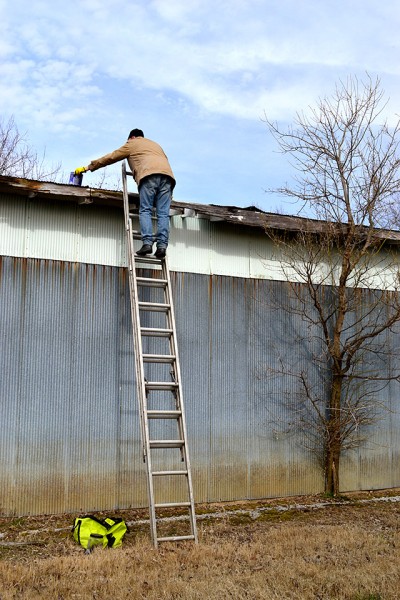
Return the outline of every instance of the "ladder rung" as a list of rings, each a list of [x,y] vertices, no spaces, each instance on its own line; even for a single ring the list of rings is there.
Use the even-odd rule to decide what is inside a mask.
[[[187,535],[185,536],[179,536],[163,537],[157,538],[157,541],[160,542],[167,542],[171,541],[171,542],[187,540],[194,540],[196,536],[192,535]]]
[[[149,441],[150,448],[154,449],[163,448],[182,448],[184,445],[184,440],[153,440]]]
[[[143,361],[146,363],[167,363],[169,364],[174,362],[176,358],[175,355],[165,355],[147,354],[143,354]]]
[[[141,334],[144,336],[165,337],[169,337],[173,334],[173,330],[171,329],[153,328],[149,328],[143,327],[139,330],[141,330]]]
[[[131,219],[139,216],[139,206],[137,206],[132,210],[135,210],[135,212],[129,212],[129,216]],[[153,213],[152,212],[151,220],[153,221],[157,221],[157,216]]]
[[[129,215],[130,218],[134,218],[139,216],[139,203],[138,205],[134,205],[130,210]],[[169,217],[172,217],[177,215],[181,215],[183,212],[182,208],[181,210],[173,208],[169,208]],[[151,220],[156,221],[157,220],[157,216],[152,213]],[[186,215],[189,216],[191,215]]]
[[[153,506],[157,509],[164,508],[170,508],[187,507],[191,507],[191,502],[172,502],[170,503],[158,503]]]
[[[175,471],[171,470],[167,470],[165,471],[155,471],[151,474],[154,476],[168,476],[173,475],[171,476],[180,475],[187,475],[189,471],[185,470],[177,470]]]
[[[132,230],[132,238],[137,240],[141,240],[141,232],[136,230]]]
[[[170,304],[158,303],[142,302],[138,302],[139,309],[142,310],[154,312],[168,312],[170,309]]]
[[[180,410],[147,410],[147,416],[148,418],[157,419],[176,419],[180,417],[182,413]]]
[[[163,279],[149,278],[141,277],[137,277],[137,284],[142,286],[153,287],[158,287],[162,288],[166,286],[167,284],[167,280]]]
[[[141,256],[137,256],[136,253],[134,257],[135,259],[135,263],[145,263],[161,264],[162,260],[157,258],[156,257],[152,255],[148,255],[143,257]]]
[[[174,382],[145,382],[145,385],[146,389],[151,390],[175,390],[178,386],[178,384]]]

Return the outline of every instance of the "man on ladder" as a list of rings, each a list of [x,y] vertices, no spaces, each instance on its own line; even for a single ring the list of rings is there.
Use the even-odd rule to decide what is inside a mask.
[[[92,161],[87,167],[81,167],[75,170],[76,175],[89,171],[93,171],[122,160],[127,159],[138,188],[140,200],[139,217],[142,241],[142,247],[137,252],[137,256],[145,256],[153,253],[152,211],[155,207],[157,219],[156,248],[155,257],[161,259],[165,257],[169,236],[169,212],[172,196],[172,192],[175,186],[175,179],[167,157],[162,148],[155,142],[144,137],[143,131],[139,129],[133,129],[129,134],[127,142],[118,149],[102,157]]]
[[[154,546],[161,542],[192,540],[197,544],[197,527],[188,447],[173,301],[172,287],[166,255],[169,233],[169,211],[175,180],[166,155],[158,144],[145,138],[141,130],[134,129],[130,132],[127,142],[120,148],[76,170],[76,175],[127,159],[131,172],[127,171],[124,161],[122,167],[123,201],[128,254],[129,287],[135,360],[135,368],[144,462],[146,463],[151,534]],[[190,531],[182,535],[164,535],[157,530],[162,517],[162,510],[176,508],[187,509]],[[126,175],[133,176],[138,186],[140,199],[139,217],[143,247],[135,253],[133,242],[137,232],[133,232]],[[154,206],[157,214],[156,252],[154,256],[149,256],[153,249],[152,214]],[[169,498],[169,489],[173,480],[177,481],[174,491],[175,497],[172,503]],[[175,427],[169,427],[175,421]]]

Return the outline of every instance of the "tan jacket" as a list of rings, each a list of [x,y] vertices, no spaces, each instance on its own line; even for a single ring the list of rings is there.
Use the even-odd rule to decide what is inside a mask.
[[[146,138],[139,137],[128,140],[122,147],[102,157],[92,161],[88,166],[89,171],[93,171],[124,159],[127,159],[135,180],[138,186],[143,178],[154,174],[167,175],[172,178],[175,185],[175,179],[167,157],[162,149],[157,143]]]

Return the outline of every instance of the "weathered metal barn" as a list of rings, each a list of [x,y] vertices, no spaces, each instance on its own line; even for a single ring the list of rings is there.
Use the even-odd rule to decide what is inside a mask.
[[[0,509],[3,515],[88,511],[147,506],[146,474],[142,463],[131,332],[124,227],[121,193],[4,177],[0,177],[0,366],[1,370]],[[195,498],[197,502],[225,501],[323,492],[324,477],[321,468],[296,437],[276,433],[270,423],[271,413],[285,417],[279,398],[283,382],[265,377],[266,366],[274,360],[272,345],[280,344],[282,353],[297,352],[290,337],[290,314],[271,311],[269,297],[287,293],[263,225],[296,231],[302,219],[263,213],[253,208],[244,208],[172,203],[169,263],[171,270]],[[393,408],[371,434],[369,443],[348,455],[342,465],[341,486],[343,490],[388,488],[400,485],[400,414],[395,409],[400,393],[398,384],[384,390],[382,400]],[[167,490],[165,495],[174,498],[174,489]]]

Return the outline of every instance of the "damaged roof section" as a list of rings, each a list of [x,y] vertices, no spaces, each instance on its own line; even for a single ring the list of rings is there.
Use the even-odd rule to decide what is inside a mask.
[[[303,217],[265,212],[253,206],[242,208],[231,206],[182,202],[173,200],[171,204],[170,216],[180,215],[183,219],[189,217],[202,218],[214,222],[230,223],[234,225],[262,229],[272,229],[276,231],[295,232],[304,231],[322,233],[326,227],[326,222]],[[44,182],[27,179],[0,176],[0,193],[26,196],[30,199],[36,199],[60,202],[70,202],[78,204],[93,204],[101,206],[123,207],[122,191],[116,191],[48,182]],[[375,234],[384,240],[393,244],[400,244],[400,231],[377,229]],[[129,196],[133,212],[137,211],[139,206],[139,194],[130,192]]]
[[[115,191],[47,182],[42,182],[26,179],[0,176],[0,193],[24,195],[31,199],[36,199],[63,202],[71,202],[79,204],[93,204],[105,206],[123,206],[122,191]],[[291,216],[287,217],[265,212],[253,206],[246,208],[240,208],[233,206],[227,206],[182,202],[173,200],[171,204],[170,216],[179,215],[184,218],[189,217],[205,218],[211,221],[221,221],[228,222],[233,224],[264,229],[268,220],[268,226],[275,228],[299,230],[301,221],[303,224],[309,220]],[[139,208],[139,194],[130,192],[129,197],[133,207],[133,212]]]

